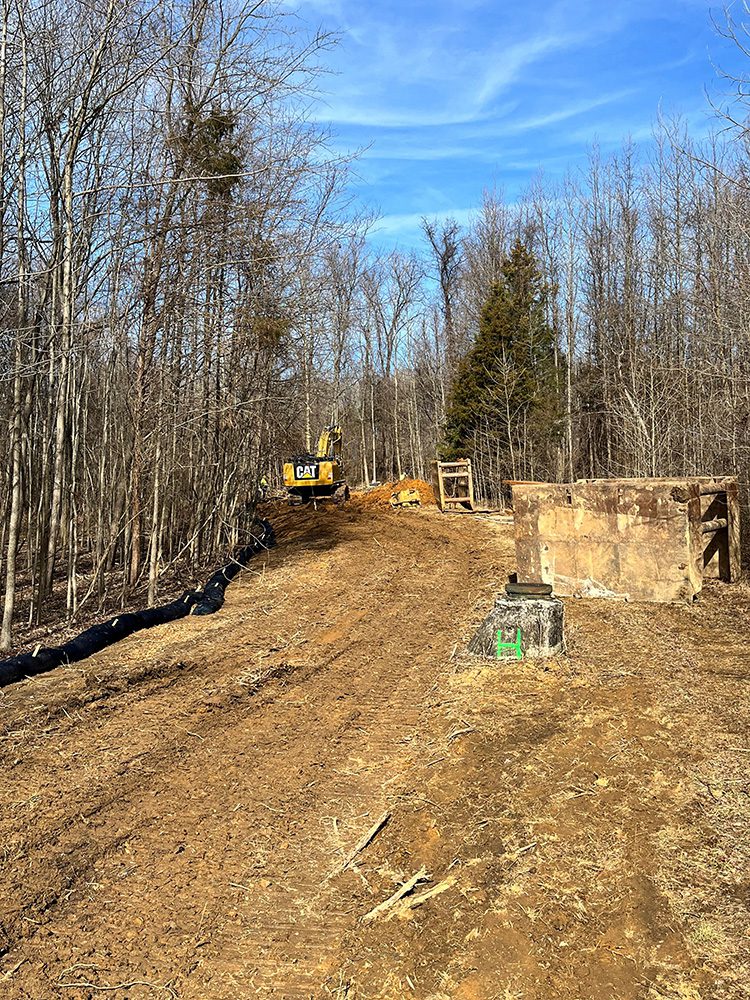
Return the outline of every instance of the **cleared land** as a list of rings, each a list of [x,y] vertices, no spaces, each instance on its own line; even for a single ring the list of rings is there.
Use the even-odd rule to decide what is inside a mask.
[[[212,618],[190,619],[134,636],[95,658],[6,690],[0,697],[4,777],[0,787],[0,842],[2,846],[0,996],[33,1000],[98,998],[411,997],[701,1000],[750,997],[750,726],[750,591],[713,584],[694,607],[567,601],[570,656],[546,665],[482,665],[461,655],[462,646],[513,566],[512,529],[489,518],[380,510],[356,501],[342,509],[283,511],[273,517],[281,544],[228,589],[225,608]],[[361,919],[424,868],[412,893],[367,922]],[[391,817],[344,871],[344,859],[384,812]],[[418,905],[406,905],[431,888],[441,889]]]

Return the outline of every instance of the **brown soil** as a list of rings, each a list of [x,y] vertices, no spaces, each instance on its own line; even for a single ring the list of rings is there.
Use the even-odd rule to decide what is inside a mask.
[[[249,997],[458,998],[545,1000],[720,1000],[750,997],[750,814],[748,658],[750,591],[715,584],[694,607],[568,601],[570,656],[544,665],[485,664],[462,655],[463,645],[512,566],[511,528],[490,518],[362,509],[354,505],[282,512],[274,518],[281,544],[230,587],[223,611],[138,634],[93,659],[5,690],[0,697],[4,755],[0,805],[2,851],[0,997],[11,998],[236,1000]],[[424,866],[427,875],[405,901],[369,923],[360,919]],[[344,857],[385,810],[391,818],[346,870]],[[444,889],[417,907],[403,905],[429,888]]]
[[[391,507],[390,500],[393,493],[408,489],[415,489],[419,491],[421,506],[436,507],[436,500],[432,486],[423,480],[407,478],[402,480],[383,483],[374,488],[356,491],[352,493],[351,501],[356,507],[390,509]]]

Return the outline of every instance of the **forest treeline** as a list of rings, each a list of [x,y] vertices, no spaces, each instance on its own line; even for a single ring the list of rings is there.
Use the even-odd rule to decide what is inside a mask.
[[[628,143],[613,156],[593,151],[587,167],[554,184],[537,183],[515,204],[487,191],[472,223],[424,219],[421,251],[374,251],[366,218],[347,195],[348,164],[314,120],[318,81],[332,37],[310,31],[282,4],[180,0],[167,3],[0,0],[0,445],[0,586],[3,592],[1,647],[12,648],[14,626],[115,608],[141,594],[152,605],[170,573],[195,572],[246,537],[260,476],[278,480],[284,458],[313,444],[322,424],[342,423],[348,475],[353,485],[408,474],[426,477],[435,455],[464,453],[474,459],[479,493],[496,502],[506,479],[733,473],[750,480],[750,299],[747,149],[741,124],[709,142],[694,143],[679,123],[661,126],[644,151]]]

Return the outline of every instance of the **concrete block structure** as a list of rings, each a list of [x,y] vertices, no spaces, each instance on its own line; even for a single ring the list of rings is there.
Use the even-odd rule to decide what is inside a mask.
[[[516,559],[518,580],[550,583],[557,595],[621,597],[636,601],[672,602],[691,601],[701,591],[704,579],[738,580],[740,572],[740,520],[738,483],[735,478],[684,478],[583,480],[565,484],[520,484],[513,487]]]

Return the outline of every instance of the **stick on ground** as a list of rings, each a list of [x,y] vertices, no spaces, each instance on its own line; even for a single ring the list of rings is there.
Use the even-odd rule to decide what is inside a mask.
[[[457,880],[453,875],[448,877],[434,886],[417,895],[401,900],[398,905],[389,915],[387,919],[397,916],[403,919],[408,915],[409,911],[420,906],[428,900],[444,892],[453,886]]]
[[[338,872],[346,870],[357,856],[375,837],[388,821],[391,815],[388,810],[380,816],[372,826],[360,839],[345,858],[340,866],[336,871]]]
[[[377,905],[362,918],[363,923],[370,922],[383,914],[396,904],[421,881],[425,880],[429,877],[426,868],[423,867],[401,886],[386,900]]]

